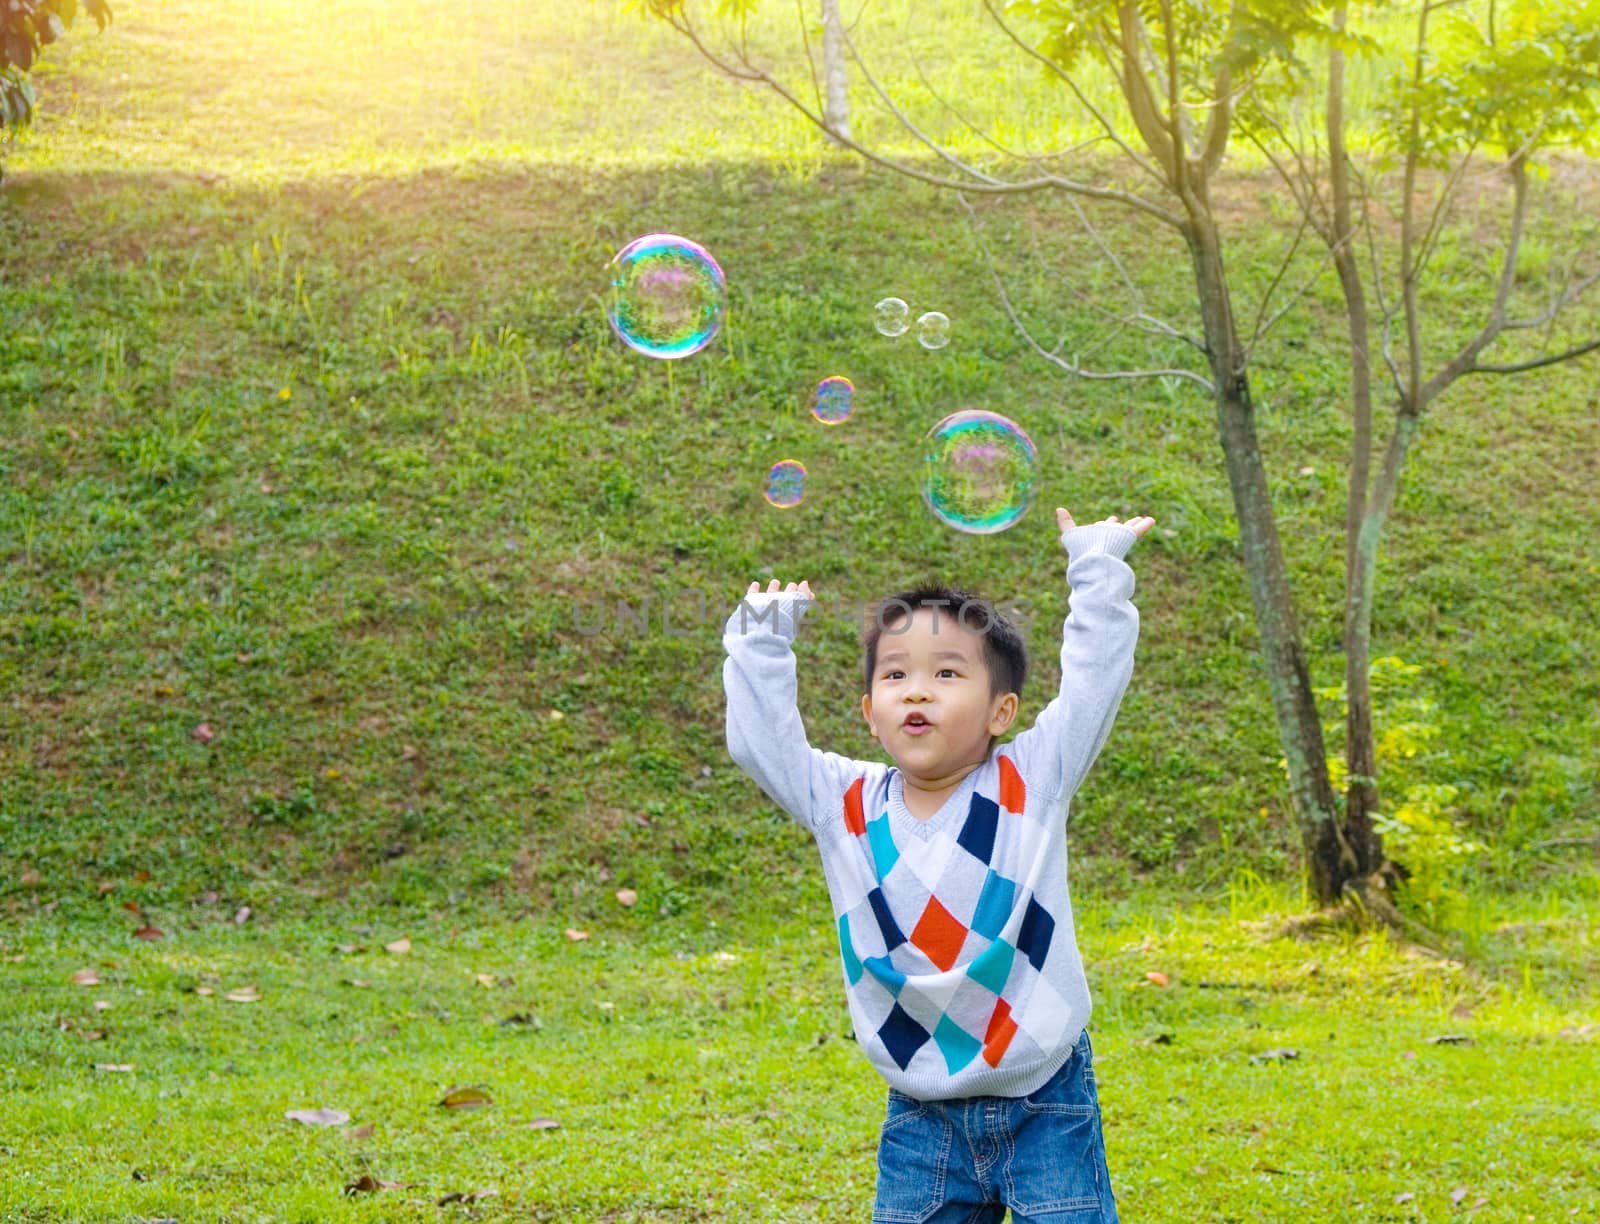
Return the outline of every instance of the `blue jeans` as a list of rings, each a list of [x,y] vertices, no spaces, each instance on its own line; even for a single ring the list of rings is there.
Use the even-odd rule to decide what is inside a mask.
[[[1002,1221],[1009,1206],[1014,1224],[1119,1224],[1109,1179],[1088,1032],[1083,1033],[1068,1061],[1044,1086],[1024,1098],[983,1096],[943,1101],[919,1101],[891,1088],[878,1151],[879,1176],[873,1224],[973,1224]]]

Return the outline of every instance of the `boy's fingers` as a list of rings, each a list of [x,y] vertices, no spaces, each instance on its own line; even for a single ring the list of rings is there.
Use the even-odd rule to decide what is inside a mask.
[[[1057,517],[1058,525],[1063,532],[1072,529],[1075,525],[1073,518],[1069,511],[1064,508],[1058,507],[1056,511]]]

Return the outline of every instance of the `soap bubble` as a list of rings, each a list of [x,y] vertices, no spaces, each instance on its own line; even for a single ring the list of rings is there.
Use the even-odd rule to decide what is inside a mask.
[[[945,314],[936,311],[924,313],[917,319],[917,339],[924,348],[931,350],[939,349],[949,344],[949,335],[950,321]]]
[[[985,411],[967,410],[945,417],[927,434],[922,482],[922,494],[933,513],[948,526],[969,534],[992,534],[1013,526],[1028,511],[1037,491],[1037,454],[1031,439],[1018,425],[1002,416]]]
[[[842,376],[831,376],[819,382],[812,408],[812,415],[824,425],[835,425],[847,420],[853,411],[855,388],[851,380]]]
[[[909,328],[909,305],[903,300],[896,297],[888,297],[878,302],[875,307],[875,326],[878,332],[887,337],[897,337],[904,334]]]
[[[655,359],[685,358],[708,346],[721,327],[727,304],[726,276],[711,254],[695,242],[675,235],[658,233],[640,237],[623,248],[610,263],[611,280],[607,310],[609,321],[620,338],[635,351]]]
[[[767,477],[765,497],[769,504],[782,509],[793,508],[803,500],[806,469],[798,460],[783,460],[773,465]]]

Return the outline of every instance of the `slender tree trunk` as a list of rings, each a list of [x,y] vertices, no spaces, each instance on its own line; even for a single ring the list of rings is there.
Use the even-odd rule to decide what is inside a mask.
[[[1202,183],[1190,196],[1190,224],[1187,234],[1216,392],[1219,432],[1234,502],[1275,718],[1287,762],[1295,817],[1302,836],[1311,889],[1318,901],[1328,905],[1340,899],[1343,883],[1358,866],[1340,832],[1336,802],[1328,775],[1322,729],[1302,646],[1256,430],[1246,363],[1229,297],[1219,235]]]
[[[824,119],[830,131],[847,140],[851,138],[848,115],[846,62],[843,33],[838,0],[822,0],[822,48],[825,104]]]
[[[1344,836],[1353,853],[1359,875],[1369,875],[1385,863],[1381,839],[1371,820],[1379,804],[1374,723],[1370,685],[1370,630],[1381,519],[1374,521],[1368,513],[1372,444],[1372,412],[1369,316],[1357,259],[1345,136],[1344,95],[1344,52],[1336,45],[1330,49],[1327,121],[1333,208],[1332,230],[1326,235],[1345,300],[1351,351],[1351,388],[1353,436],[1346,513],[1346,567],[1343,644],[1345,656],[1347,785],[1343,818]],[[1341,6],[1333,16],[1334,29],[1343,30],[1347,11]],[[1337,873],[1338,862],[1329,862],[1323,870]]]

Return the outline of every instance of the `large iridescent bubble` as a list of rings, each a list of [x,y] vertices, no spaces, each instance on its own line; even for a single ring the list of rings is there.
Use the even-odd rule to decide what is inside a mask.
[[[968,410],[945,417],[927,434],[921,488],[928,506],[941,521],[957,530],[972,534],[993,534],[1013,526],[1026,512],[1038,492],[1037,453],[1029,436],[1011,420],[988,411]]]
[[[844,422],[851,416],[854,406],[855,387],[851,380],[842,376],[830,376],[820,381],[813,400],[812,413],[815,419],[825,425],[834,425]]]
[[[767,476],[764,495],[768,503],[777,508],[786,509],[798,506],[804,498],[804,484],[807,472],[803,464],[796,460],[783,460],[773,465]]]
[[[608,319],[620,338],[632,349],[651,358],[680,359],[705,349],[719,331],[727,309],[727,288],[724,273],[710,253],[697,243],[677,235],[657,233],[640,237],[623,248],[610,263],[611,280],[607,305]]]

